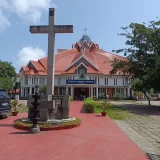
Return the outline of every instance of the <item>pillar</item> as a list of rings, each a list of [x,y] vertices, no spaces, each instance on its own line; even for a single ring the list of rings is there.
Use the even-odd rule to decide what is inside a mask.
[[[106,90],[106,98],[107,96],[108,93],[107,92],[107,87]]]
[[[134,90],[132,88],[132,95],[134,98]]]
[[[96,98],[98,98],[98,87],[96,87]]]
[[[29,90],[29,95],[32,95],[32,87],[30,87]]]
[[[127,94],[129,98],[130,96],[130,88],[128,86],[127,90],[128,94]]]
[[[21,97],[23,97],[23,86],[21,89]]]
[[[91,87],[91,97],[93,97],[93,87]]]
[[[66,95],[68,95],[68,86],[66,86]]]
[[[74,89],[72,85],[71,88],[71,96],[74,97]]]
[[[126,88],[124,88],[124,98],[127,98],[126,92]]]

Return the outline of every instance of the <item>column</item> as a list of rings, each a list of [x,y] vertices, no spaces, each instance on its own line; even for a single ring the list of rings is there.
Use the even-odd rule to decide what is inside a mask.
[[[93,97],[93,87],[91,87],[91,97]]]
[[[24,97],[26,97],[26,88],[24,88]]]
[[[29,90],[29,95],[33,94],[32,93],[32,87],[30,87]]]
[[[89,97],[91,97],[90,86],[89,87]]]
[[[71,88],[71,96],[74,97],[74,89],[72,85]]]
[[[98,87],[96,87],[96,98],[98,98]]]
[[[70,95],[68,93],[68,86],[66,86],[66,95]]]
[[[106,90],[106,98],[107,96],[108,93],[107,92],[107,87]]]
[[[130,88],[128,86],[127,91],[128,93],[127,94],[129,99],[130,95]]]
[[[124,98],[127,98],[126,92],[126,88],[124,88]]]
[[[23,97],[23,86],[21,89],[21,97]]]
[[[116,94],[116,87],[115,89],[115,96]]]
[[[134,90],[132,88],[132,97],[134,97]]]

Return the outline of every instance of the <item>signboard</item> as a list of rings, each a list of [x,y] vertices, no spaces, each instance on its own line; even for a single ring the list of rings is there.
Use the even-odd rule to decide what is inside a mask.
[[[66,80],[66,84],[95,84],[95,80]]]

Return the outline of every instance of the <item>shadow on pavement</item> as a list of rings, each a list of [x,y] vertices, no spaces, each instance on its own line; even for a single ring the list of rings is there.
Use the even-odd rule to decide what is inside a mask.
[[[12,133],[8,133],[11,134],[31,134],[28,132],[10,132]]]
[[[0,127],[14,127],[14,124],[0,124]]]
[[[150,154],[151,153],[146,153],[146,154],[150,160],[160,160],[160,155]]]
[[[120,106],[130,112],[135,114],[147,116],[153,115],[160,116],[160,107],[158,106],[152,106],[137,104],[116,104],[114,105]]]

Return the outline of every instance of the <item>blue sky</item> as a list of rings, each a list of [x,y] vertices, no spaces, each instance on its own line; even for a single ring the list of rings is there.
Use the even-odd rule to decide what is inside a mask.
[[[0,60],[12,62],[15,67],[17,72],[19,71],[20,67],[26,65],[30,59],[35,60],[43,57],[47,55],[47,43],[48,39],[47,34],[31,34],[29,31],[29,26],[37,24],[38,25],[44,25],[48,24],[48,7],[56,7],[56,24],[70,24],[74,25],[74,34],[60,34],[56,35],[56,46],[55,51],[58,49],[70,49],[72,45],[81,38],[84,33],[85,24],[87,28],[87,33],[93,42],[98,43],[100,47],[105,50],[110,52],[114,49],[124,48],[125,38],[116,35],[121,32],[120,27],[129,25],[132,22],[136,22],[140,23],[145,22],[156,19],[160,12],[159,8],[160,4],[160,0],[75,0],[15,0],[1,0],[0,3]]]

